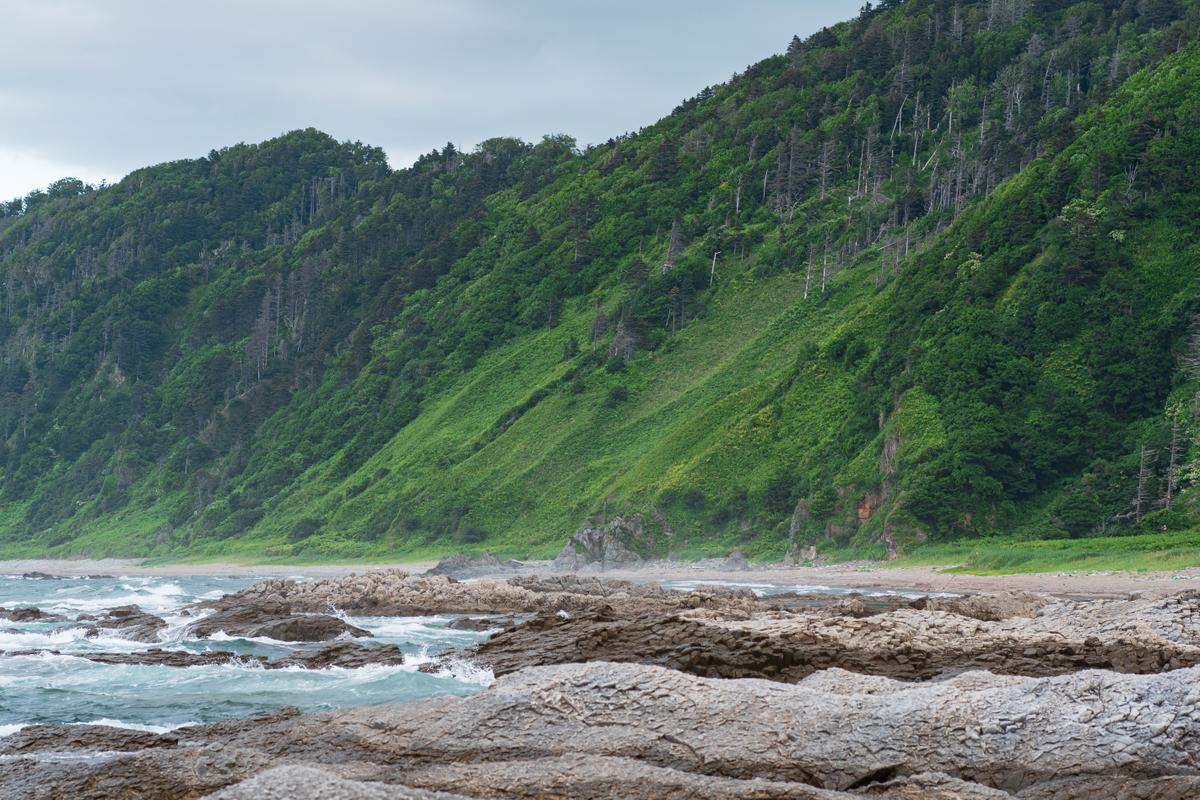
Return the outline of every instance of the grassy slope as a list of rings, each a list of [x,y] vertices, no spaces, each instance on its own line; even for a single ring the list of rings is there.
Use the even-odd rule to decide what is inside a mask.
[[[865,433],[860,404],[864,372],[897,331],[890,309],[912,292],[961,289],[968,280],[947,280],[945,267],[980,249],[985,270],[993,268],[984,230],[1005,233],[1004,223],[1048,182],[1053,162],[1045,158],[1000,188],[904,265],[903,278],[876,289],[879,252],[869,248],[855,264],[837,274],[830,294],[803,299],[803,265],[769,278],[751,272],[773,256],[771,236],[744,261],[724,260],[703,314],[657,350],[641,352],[618,372],[562,360],[570,336],[586,344],[596,302],[615,313],[622,289],[609,283],[569,305],[558,328],[520,334],[490,352],[463,376],[429,394],[418,417],[344,478],[336,456],[316,463],[271,500],[267,514],[244,536],[193,541],[189,556],[298,559],[415,557],[483,546],[515,555],[548,555],[559,547],[566,532],[613,500],[608,510],[664,511],[677,532],[670,548],[686,555],[721,554],[738,544],[759,559],[782,556],[790,508],[762,511],[762,497],[783,468],[825,479],[839,491],[838,544],[875,555],[885,515],[903,512],[902,495],[860,529],[853,524],[854,504],[881,484],[880,452],[889,436],[900,443],[896,457],[903,473],[948,446],[948,417],[936,398],[918,386],[909,386]],[[961,561],[976,569],[1056,568],[1073,563],[1101,568],[1200,563],[1200,536],[1186,533],[1048,542],[990,538],[970,545],[926,545],[912,559]],[[1125,246],[1146,305],[1167,319],[1196,294],[1196,242],[1179,233],[1180,221],[1162,218],[1137,223]],[[1148,107],[1164,117],[1188,101],[1200,74],[1195,48],[1137,79],[1084,129],[1079,143],[1055,158],[1060,166],[1104,157],[1104,140]],[[99,514],[70,545],[73,552],[101,555],[167,550],[157,539],[183,491],[152,476],[133,486],[131,502],[115,513]],[[1025,260],[981,306],[1003,313],[1016,309],[1053,260],[1043,252]],[[1092,392],[1078,358],[1081,342],[1067,340],[1037,365],[1047,379],[1071,391]],[[455,517],[471,522],[451,530],[423,529],[418,520]],[[830,352],[848,341],[862,343],[862,357],[851,364]],[[25,510],[20,503],[0,507],[0,530],[16,522]],[[1048,514],[1032,514],[1024,535],[1036,538]],[[464,298],[487,285],[486,271],[463,286]],[[32,555],[38,550],[9,541],[0,553]],[[706,261],[700,243],[685,257]],[[716,510],[727,511],[720,526],[712,524]],[[917,343],[935,348],[944,343],[931,338]],[[283,410],[274,423],[294,423]],[[810,496],[813,486],[799,485],[800,496]]]

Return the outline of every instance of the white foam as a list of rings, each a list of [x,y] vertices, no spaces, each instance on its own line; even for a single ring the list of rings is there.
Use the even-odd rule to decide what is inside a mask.
[[[133,730],[158,734],[166,733],[181,728],[200,724],[196,722],[188,722],[166,726],[126,722],[109,718],[103,718],[87,722],[67,723],[73,725],[94,725]]]
[[[462,659],[452,658],[443,661],[435,676],[449,678],[463,683],[476,684],[484,688],[490,687],[495,681],[495,674],[490,668],[484,667]]]
[[[15,733],[28,726],[23,724],[11,724],[9,725],[0,725],[0,738],[6,737]]]
[[[16,630],[0,633],[0,650],[15,649],[48,648],[55,648],[84,640],[87,629],[79,627],[53,629],[45,631],[24,631]]]
[[[235,635],[231,635],[222,630],[219,630],[204,638],[207,641],[216,641],[220,642],[237,641],[251,642],[266,645],[290,648],[294,647],[295,643],[279,640],[264,636],[255,637]]]

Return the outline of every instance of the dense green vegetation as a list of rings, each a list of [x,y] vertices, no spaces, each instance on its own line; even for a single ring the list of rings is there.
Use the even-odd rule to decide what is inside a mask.
[[[325,558],[413,555],[484,546],[515,554],[548,554],[589,518],[641,513],[654,546],[688,556],[743,547],[754,557],[778,557],[798,545],[904,551],[916,543],[1008,536],[1003,542],[1183,532],[1194,528],[1200,352],[1197,222],[1200,205],[1200,6],[1193,0],[991,0],[885,2],[695,96],[656,125],[580,152],[568,137],[487,141],[468,154],[450,145],[394,172],[376,148],[336,142],[312,130],[142,170],[101,190],[68,180],[0,208],[0,553],[219,555]]]

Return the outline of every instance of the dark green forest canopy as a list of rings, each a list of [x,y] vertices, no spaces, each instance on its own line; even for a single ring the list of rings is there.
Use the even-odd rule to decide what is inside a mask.
[[[1197,219],[1200,215],[1200,7],[1195,0],[888,2],[812,36],[685,101],[659,123],[581,152],[569,137],[489,140],[468,153],[449,145],[395,171],[378,149],[307,130],[146,169],[99,189],[69,179],[0,207],[0,553],[370,556],[484,545],[515,553],[546,553],[594,515],[642,514],[651,548],[697,554],[742,546],[754,555],[779,556],[790,546],[903,548],[914,541],[1007,533],[1058,538],[1193,527],[1200,377]]]

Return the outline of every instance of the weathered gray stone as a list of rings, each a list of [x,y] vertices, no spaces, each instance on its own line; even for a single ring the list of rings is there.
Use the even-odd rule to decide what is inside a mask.
[[[815,611],[743,608],[683,609],[644,604],[639,607],[599,608],[568,615],[544,614],[464,651],[463,656],[488,665],[500,676],[529,666],[605,660],[659,665],[702,676],[733,678],[765,678],[792,683],[822,669],[835,668],[908,680],[925,680],[970,669],[1031,676],[1048,676],[1096,668],[1135,673],[1151,673],[1200,664],[1200,593],[1189,592],[1163,599],[1080,603],[1046,600],[1033,619],[1016,616],[991,622],[952,612],[900,608],[878,613],[854,601]],[[980,597],[969,607],[973,614],[996,608],[987,597]]]
[[[425,571],[424,576],[431,577],[443,575],[458,579],[472,578],[487,575],[496,575],[513,571],[522,567],[519,561],[501,560],[489,551],[483,553],[478,555],[455,554],[441,560],[432,568]]]
[[[642,519],[638,514],[630,517],[616,517],[601,527],[590,527],[579,530],[570,537],[554,561],[552,568],[558,571],[575,572],[590,566],[601,570],[621,568],[626,569],[637,568],[643,564],[643,558],[633,549],[636,545],[645,543],[645,534]]]
[[[296,642],[328,641],[342,636],[371,637],[369,632],[334,616],[312,613],[293,613],[291,606],[286,603],[268,601],[226,606],[188,626],[186,635],[196,638],[207,638],[219,632],[232,636],[265,637],[281,641]]]

